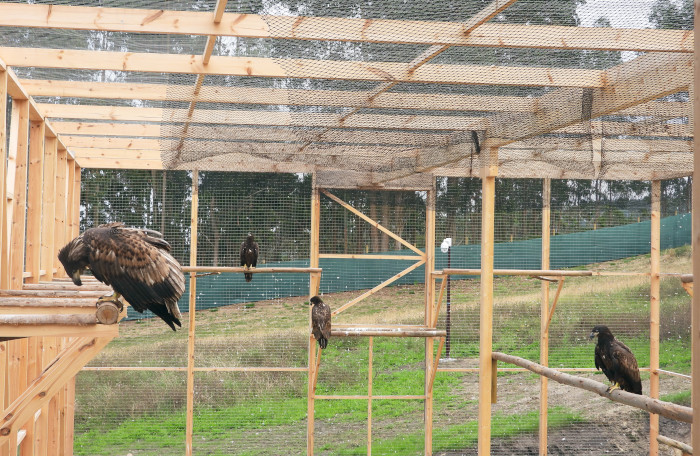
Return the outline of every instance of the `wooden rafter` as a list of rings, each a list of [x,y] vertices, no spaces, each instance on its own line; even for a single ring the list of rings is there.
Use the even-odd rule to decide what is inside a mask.
[[[232,36],[252,38],[265,38],[400,43],[433,45],[572,49],[684,52],[693,52],[693,36],[691,31],[520,25],[492,23],[481,25],[476,33],[464,34],[464,23],[321,17],[268,16],[229,13],[223,14],[218,22],[212,22],[210,13],[186,11],[153,10],[129,8],[103,8],[76,6],[4,3],[0,7],[0,26],[115,31],[141,33]]]
[[[429,83],[466,85],[470,84],[557,87],[602,87],[605,83],[603,70],[534,67],[426,64],[411,72],[409,63],[387,62],[369,62],[301,59],[276,59],[272,58],[215,56],[205,66],[201,56],[186,55],[37,48],[0,47],[0,57],[10,66],[27,67],[144,72],[157,73],[181,73],[283,78],[336,79],[387,82]]]

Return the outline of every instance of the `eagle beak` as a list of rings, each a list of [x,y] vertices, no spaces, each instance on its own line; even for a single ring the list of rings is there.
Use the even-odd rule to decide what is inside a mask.
[[[591,340],[595,338],[595,337],[599,334],[595,332],[591,332],[589,336],[590,341]]]
[[[74,272],[71,277],[72,280],[75,285],[80,286],[82,285],[82,282],[80,278],[81,270],[78,270]]]

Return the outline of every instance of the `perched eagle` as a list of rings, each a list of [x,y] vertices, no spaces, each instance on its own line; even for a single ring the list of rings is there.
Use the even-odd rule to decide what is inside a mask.
[[[592,330],[589,339],[598,338],[595,350],[595,367],[603,372],[613,385],[608,388],[607,392],[611,392],[615,389],[620,388],[625,391],[637,394],[642,394],[642,386],[637,362],[631,350],[622,342],[616,339],[607,326],[601,325],[597,325]]]
[[[312,313],[312,334],[318,342],[321,349],[325,349],[331,334],[331,312],[330,307],[321,300],[319,296],[315,296],[310,299],[311,304],[313,304]]]
[[[240,253],[240,265],[247,269],[254,268],[256,267],[259,251],[258,243],[257,245],[252,234],[248,233],[246,240],[241,244]],[[252,280],[253,273],[244,273],[245,279],[248,283]]]
[[[59,251],[58,257],[68,274],[76,285],[81,286],[80,274],[88,267],[98,280],[113,287],[115,293],[110,296],[104,296],[97,302],[116,300],[122,295],[134,309],[140,312],[148,309],[161,318],[175,331],[175,324],[181,326],[181,315],[177,303],[185,289],[185,280],[180,264],[169,254],[170,246],[158,231],[126,227],[121,223],[110,223],[89,229],[71,241]]]

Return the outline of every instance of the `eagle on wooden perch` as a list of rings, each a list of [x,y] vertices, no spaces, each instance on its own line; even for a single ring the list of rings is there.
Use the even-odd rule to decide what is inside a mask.
[[[591,339],[598,337],[595,349],[595,366],[598,370],[602,370],[606,376],[613,384],[607,389],[608,394],[615,389],[621,388],[622,390],[637,394],[642,394],[642,386],[637,362],[635,357],[629,348],[622,342],[616,339],[606,325],[596,325],[588,337]]]
[[[312,312],[312,333],[314,337],[318,342],[321,349],[325,349],[331,334],[331,311],[329,306],[323,302],[319,296],[315,296],[310,299],[311,304],[313,305]]]
[[[101,225],[88,229],[71,241],[59,251],[58,257],[68,274],[76,285],[81,286],[80,274],[89,267],[96,279],[113,287],[114,295],[100,297],[98,303],[109,301],[118,302],[121,295],[138,312],[150,310],[162,319],[175,331],[175,324],[181,326],[182,317],[177,304],[185,289],[185,278],[180,264],[170,253],[170,244],[164,240],[161,233],[152,230],[127,227],[120,222]]]
[[[259,252],[259,248],[257,242],[255,242],[254,237],[251,233],[248,233],[246,240],[241,244],[240,253],[240,265],[246,269],[255,268],[256,266]],[[249,273],[244,273],[246,282],[250,282],[252,280],[253,274]]]

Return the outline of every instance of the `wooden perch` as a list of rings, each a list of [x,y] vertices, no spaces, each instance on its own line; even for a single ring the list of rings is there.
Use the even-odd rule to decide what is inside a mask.
[[[692,455],[693,451],[691,446],[673,439],[667,437],[662,435],[657,435],[657,441],[670,447],[675,448],[681,451],[683,455]]]
[[[693,274],[684,274],[680,276],[680,278],[682,283],[693,283]]]
[[[563,373],[522,358],[498,352],[492,352],[493,359],[519,366],[563,384],[587,390],[614,401],[618,402],[672,419],[685,422],[692,423],[692,409],[687,407],[650,398],[646,396],[634,394],[617,389],[610,393],[607,392],[607,386],[603,383],[588,379]]]
[[[377,337],[446,337],[446,330],[431,330],[409,329],[385,328],[380,328],[372,327],[370,328],[355,328],[333,329],[331,331],[331,336],[336,337],[366,337],[370,336]]]
[[[282,267],[256,268],[248,269],[241,267],[219,267],[197,266],[184,266],[182,268],[183,272],[199,272],[203,273],[210,272],[245,273],[250,273],[254,274],[263,273],[321,273],[323,269],[319,268],[291,267]]]
[[[93,325],[98,324],[94,313],[88,314],[67,314],[41,315],[28,314],[24,315],[0,315],[0,326],[7,325],[45,325],[49,324],[54,325],[80,326]]]

